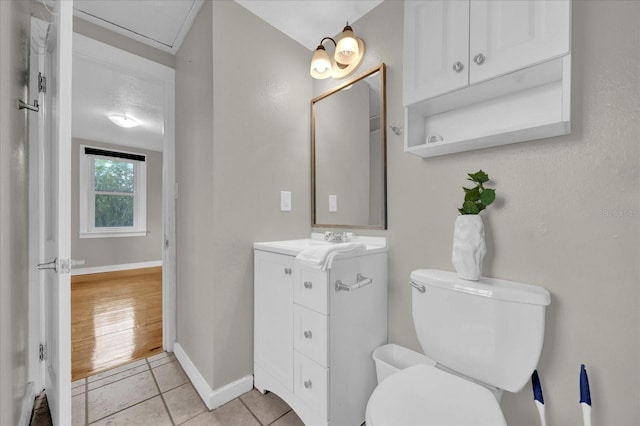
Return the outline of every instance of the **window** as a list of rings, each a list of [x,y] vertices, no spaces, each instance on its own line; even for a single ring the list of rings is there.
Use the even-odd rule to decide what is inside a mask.
[[[107,150],[80,145],[80,238],[87,238],[126,236],[146,236],[146,157],[140,154]]]

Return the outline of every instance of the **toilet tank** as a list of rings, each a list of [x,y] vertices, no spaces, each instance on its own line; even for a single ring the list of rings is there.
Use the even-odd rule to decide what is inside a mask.
[[[546,307],[550,302],[550,294],[546,289],[532,285],[483,277],[478,282],[460,279],[454,272],[424,269],[411,272],[413,318],[419,341],[425,354],[441,365],[461,374],[506,391],[517,392],[528,382],[538,362],[543,345]],[[424,286],[424,292],[419,291],[420,286]]]

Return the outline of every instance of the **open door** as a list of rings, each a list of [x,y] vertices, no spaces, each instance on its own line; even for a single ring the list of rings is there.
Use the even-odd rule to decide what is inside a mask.
[[[72,263],[70,256],[71,129],[72,67],[72,0],[59,0],[54,3],[54,22],[50,25],[46,42],[44,65],[47,86],[42,101],[39,119],[41,130],[42,156],[39,169],[40,179],[42,227],[40,240],[43,244],[42,257],[38,266],[43,272],[41,278],[44,288],[44,330],[45,336],[41,336],[42,347],[41,358],[45,362],[44,383],[54,426],[71,425],[71,359],[70,328],[70,270]]]

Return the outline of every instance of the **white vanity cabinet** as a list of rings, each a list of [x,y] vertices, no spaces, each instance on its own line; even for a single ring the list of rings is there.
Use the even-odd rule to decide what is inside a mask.
[[[257,242],[254,246],[255,276],[254,385],[261,392],[272,391],[289,404],[296,412],[306,425],[360,425],[364,422],[366,403],[376,385],[375,366],[372,357],[373,351],[387,341],[387,248],[382,246],[353,255],[336,256],[331,269],[322,271],[294,262],[294,254],[271,252]],[[292,275],[287,274],[287,268],[292,268]]]
[[[405,151],[425,157],[569,133],[571,0],[409,0],[404,3],[404,40],[403,103],[405,107]]]

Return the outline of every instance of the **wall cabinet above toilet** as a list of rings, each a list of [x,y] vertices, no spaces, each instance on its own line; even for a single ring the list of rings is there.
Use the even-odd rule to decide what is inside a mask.
[[[405,48],[403,100],[405,106],[540,63],[569,53],[569,3],[565,1],[485,1],[481,0],[467,1],[405,1]]]
[[[570,81],[570,60],[562,61],[570,56],[570,0],[539,0],[513,1],[475,0],[437,1],[405,1],[404,40],[403,101],[406,113],[405,151],[427,157],[489,146],[568,133]],[[546,131],[514,133],[555,123],[564,123]],[[493,136],[509,133],[508,137]]]

